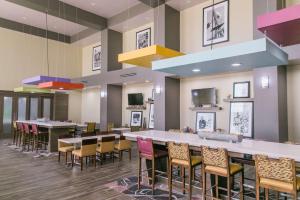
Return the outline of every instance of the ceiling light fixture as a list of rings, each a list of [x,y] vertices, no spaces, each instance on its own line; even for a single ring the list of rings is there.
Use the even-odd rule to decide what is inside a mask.
[[[237,67],[241,66],[241,63],[234,63],[233,62],[232,67]]]
[[[90,4],[91,6],[95,6],[97,4],[95,2],[91,2]]]
[[[193,69],[192,71],[195,73],[197,73],[201,71],[200,69]]]

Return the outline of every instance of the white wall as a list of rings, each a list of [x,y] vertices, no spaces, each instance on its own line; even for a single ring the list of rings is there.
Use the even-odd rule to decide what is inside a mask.
[[[210,47],[202,47],[202,42],[203,12],[203,8],[211,5],[212,3],[210,0],[205,2],[184,10],[180,12],[181,21],[180,27],[181,25],[180,32],[181,30],[180,41],[181,51],[185,53],[191,53],[210,49]],[[229,28],[230,32],[229,42],[222,43],[214,45],[214,48],[237,43],[244,41],[253,40],[253,9],[252,0],[230,0],[230,4],[229,13],[230,13],[229,20]],[[215,2],[219,2],[223,0],[218,0]]]
[[[101,43],[99,42],[96,43],[88,46],[84,46],[82,49],[82,76],[87,76],[101,73],[101,70],[93,71],[92,69],[93,51],[93,47],[95,47],[101,45]]]
[[[126,107],[128,107],[128,94],[131,93],[143,93],[144,95],[144,101],[147,101],[149,97],[150,99],[152,96],[153,83],[142,83],[140,84],[131,84],[124,86],[126,85],[123,86],[122,99],[122,125],[128,124],[130,127],[131,114],[131,110],[127,110]],[[145,104],[147,108],[146,110],[142,110],[143,112],[143,119],[145,116],[147,125],[148,127],[149,114],[150,104]]]
[[[81,123],[81,114],[82,94],[80,90],[79,91],[75,90],[77,91],[70,91],[69,94],[69,107],[68,112],[69,120],[72,120],[74,122]]]
[[[136,33],[143,30],[149,28],[150,26],[151,30],[151,44],[153,44],[154,40],[154,23],[150,23],[145,25],[128,31],[123,33],[123,52],[127,52],[131,51],[136,50]],[[133,67],[133,65],[125,64],[123,64],[123,68]]]
[[[181,80],[180,89],[180,114],[181,112],[180,121],[180,127],[183,128],[187,126],[192,127],[190,128],[195,129],[196,119],[196,112],[189,109],[191,107],[193,107],[192,104],[191,90],[194,89],[208,88],[215,87],[217,90],[217,101],[219,106],[223,107],[223,110],[216,112],[216,129],[223,129],[228,131],[229,125],[230,103],[223,102],[223,99],[227,98],[228,94],[232,96],[233,90],[233,82],[250,81],[251,83],[251,91],[250,93],[251,97],[254,97],[253,90],[253,72],[244,72],[242,73],[226,74],[210,76],[202,77],[187,78]]]
[[[81,113],[81,121],[84,122],[93,122],[100,123],[100,87],[96,87],[94,88],[87,88],[83,90],[82,91],[82,95],[81,100],[82,98]]]

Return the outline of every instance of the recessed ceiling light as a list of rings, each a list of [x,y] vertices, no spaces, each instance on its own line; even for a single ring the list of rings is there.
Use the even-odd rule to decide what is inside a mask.
[[[191,3],[191,0],[187,0],[186,2],[187,4]]]
[[[241,66],[241,63],[234,63],[233,62],[232,67],[237,67]]]
[[[95,6],[97,4],[95,2],[91,2],[90,4],[91,6]]]
[[[59,90],[63,90],[65,88],[59,88]]]
[[[195,73],[202,71],[199,69],[194,69],[192,71]]]
[[[24,16],[22,16],[22,19],[24,20],[28,19]]]

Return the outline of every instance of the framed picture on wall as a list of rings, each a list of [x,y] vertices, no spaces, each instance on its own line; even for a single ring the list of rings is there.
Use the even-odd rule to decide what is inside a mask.
[[[154,104],[152,103],[150,104],[149,119],[148,128],[150,129],[154,129]]]
[[[140,31],[136,33],[136,49],[139,49],[147,47],[151,45],[151,28],[147,28],[147,29]]]
[[[233,98],[250,98],[250,81],[247,81],[243,82],[235,82],[233,85]]]
[[[211,132],[215,131],[216,123],[216,113],[214,112],[197,112],[196,115],[196,129],[197,133],[199,131],[207,132]]]
[[[244,137],[253,138],[253,102],[231,102],[230,107],[230,133],[243,135]]]
[[[92,66],[92,71],[101,70],[101,53],[102,55],[101,45],[98,46],[94,47],[93,46],[93,51]]]
[[[208,46],[210,45],[219,43],[229,41],[229,1],[227,0],[210,6],[203,9],[203,46]]]
[[[131,119],[130,126],[133,127],[141,127],[142,125],[142,111],[132,111],[131,114]]]

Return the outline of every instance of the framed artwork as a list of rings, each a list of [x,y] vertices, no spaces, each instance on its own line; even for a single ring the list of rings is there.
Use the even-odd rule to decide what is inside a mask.
[[[133,127],[141,127],[142,125],[142,111],[132,111],[131,114],[131,121],[130,126]]]
[[[154,129],[154,104],[152,103],[150,104],[149,119],[148,128],[150,129]]]
[[[147,29],[140,31],[136,33],[136,49],[139,49],[147,47],[151,45],[151,28],[147,28]]]
[[[230,133],[243,135],[244,137],[253,138],[253,102],[231,102],[230,109]]]
[[[247,81],[243,82],[235,82],[233,85],[233,98],[250,98],[250,81]]]
[[[92,67],[92,71],[101,70],[101,56],[102,52],[101,49],[101,45],[94,47],[93,48],[93,54]]]
[[[210,45],[224,42],[229,41],[229,1],[227,0],[222,2],[203,8],[203,47],[208,46]]]
[[[211,132],[215,131],[216,123],[216,113],[214,112],[197,112],[196,115],[196,129],[197,133],[199,131]]]

